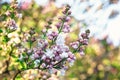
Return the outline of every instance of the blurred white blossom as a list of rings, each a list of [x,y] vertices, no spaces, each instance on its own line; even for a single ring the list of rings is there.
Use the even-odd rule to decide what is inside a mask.
[[[47,57],[52,58],[56,55],[53,54],[53,50],[49,49],[46,49],[46,53],[45,53]]]
[[[82,28],[83,32],[86,28],[89,28],[91,32],[91,36],[93,36],[97,39],[102,39],[107,36],[108,36],[107,40],[108,42],[112,42],[115,46],[119,46],[120,42],[120,31],[117,30],[120,30],[120,22],[119,24],[120,18],[120,0],[116,1],[116,3],[109,2],[111,1],[109,0],[74,0],[76,1],[72,0],[56,0],[55,3],[56,6],[58,7],[62,7],[62,5],[67,4],[71,5],[72,16],[77,20],[80,21],[80,26],[81,28],[83,24],[85,24],[88,26],[84,28]]]
[[[49,0],[35,0],[36,3],[40,6],[46,6],[44,5],[48,4]]]
[[[56,43],[58,45],[64,45],[65,43],[65,37],[64,33],[60,33],[57,38]]]

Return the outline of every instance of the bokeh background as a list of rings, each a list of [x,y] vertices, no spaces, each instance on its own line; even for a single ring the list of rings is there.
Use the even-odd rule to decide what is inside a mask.
[[[43,29],[47,19],[52,18],[53,18],[54,21],[58,18],[56,17],[61,15],[62,7],[67,4],[70,4],[72,13],[71,18],[72,16],[71,25],[72,31],[68,37],[66,39],[68,43],[77,39],[79,34],[89,28],[91,32],[90,35],[89,45],[86,47],[85,52],[85,56],[81,56],[78,54],[76,54],[77,59],[73,66],[68,69],[65,75],[66,76],[60,77],[60,80],[120,80],[120,0],[34,0],[31,2],[32,0],[28,0],[29,6],[26,5],[24,10],[20,11],[23,15],[22,19],[18,19],[18,24],[21,28],[22,26],[23,31],[28,29],[31,27],[35,27],[35,28],[39,35],[41,29]],[[10,3],[12,1],[10,0],[0,0],[0,4],[6,2]],[[18,0],[19,4],[21,0]]]

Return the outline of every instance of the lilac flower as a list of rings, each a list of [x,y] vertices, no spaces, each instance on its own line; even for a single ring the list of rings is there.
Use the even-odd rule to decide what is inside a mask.
[[[65,37],[64,33],[60,33],[58,36],[56,41],[56,45],[64,45],[65,41]]]
[[[43,55],[41,58],[41,60],[45,60],[46,59],[46,55]]]
[[[7,28],[10,29],[12,31],[18,30],[17,29],[18,27],[15,21],[15,20],[12,19],[8,21],[5,23],[5,26],[9,27]]]
[[[62,25],[61,23],[57,23],[55,26],[57,27],[58,30]]]
[[[56,55],[53,54],[53,50],[49,49],[46,49],[46,54],[45,52],[46,57],[52,58]]]
[[[35,67],[38,67],[39,66],[40,60],[38,60],[38,59],[34,61]]]
[[[65,70],[63,69],[60,70],[62,76],[66,75],[65,74]]]
[[[41,64],[42,68],[46,67],[46,65],[47,64],[43,63]]]
[[[58,61],[62,60],[61,59],[61,58],[58,54],[56,57],[55,55],[55,60]]]
[[[50,39],[51,40],[58,36],[58,33],[54,31],[49,30],[47,34],[49,40]]]
[[[86,54],[82,51],[83,52],[79,52],[80,55],[83,56]]]
[[[68,53],[66,52],[62,52],[64,53],[60,54],[60,57],[63,58],[67,58],[68,57]]]
[[[56,73],[56,70],[60,70],[62,75],[64,75],[67,68],[69,66],[72,66],[75,61],[76,58],[74,54],[76,52],[80,52],[81,55],[84,55],[83,50],[82,48],[80,51],[80,47],[81,49],[83,45],[84,46],[88,44],[88,41],[89,31],[84,32],[86,33],[81,34],[80,38],[74,42],[69,45],[73,48],[69,48],[69,46],[65,44],[66,33],[70,32],[70,24],[69,26],[68,22],[70,19],[70,17],[69,17],[71,13],[69,9],[71,8],[68,5],[63,12],[63,16],[61,16],[59,22],[55,25],[57,28],[58,29],[56,31],[53,31],[51,25],[52,23],[50,19],[47,24],[43,30],[41,31],[42,33],[42,37],[41,37],[37,40],[37,44],[34,48],[34,46],[30,47],[30,49],[27,49],[26,54],[27,52],[28,61],[27,63],[28,67],[32,65],[29,64],[29,59],[33,64],[34,62],[34,68],[38,67],[36,68],[40,69],[39,68],[44,70],[44,69],[49,71],[51,73]],[[34,30],[31,28],[29,32],[28,31],[28,36],[24,36],[29,42],[29,40],[33,42],[33,44],[36,40],[36,37],[33,36],[33,34],[35,34]],[[70,64],[67,66],[66,63]],[[73,50],[70,49],[75,49]]]
[[[37,55],[42,56],[44,53],[44,51],[39,48],[35,50],[34,48],[34,54],[39,54]]]
[[[88,36],[86,33],[82,33],[81,36],[84,40],[85,39],[89,37]]]
[[[48,45],[48,41],[46,40],[41,39],[39,40],[38,41],[38,47],[40,47],[42,49],[46,48]]]
[[[84,45],[88,45],[88,39],[84,39],[82,43]]]
[[[75,57],[73,53],[72,52],[68,52],[68,58],[75,60]]]
[[[27,49],[27,53],[29,56],[32,52],[33,51],[29,49],[28,51]]]
[[[70,26],[68,24],[64,24],[63,30],[61,30],[65,33],[71,32],[70,31]]]
[[[34,55],[34,59],[40,58],[39,57],[39,56],[36,52]]]
[[[32,60],[36,59],[35,58],[33,53],[31,56],[30,54],[30,59]]]
[[[74,54],[71,52],[69,52],[68,55],[67,61],[68,61],[70,66],[72,66],[76,58]]]
[[[70,43],[70,46],[75,49],[77,49],[79,45],[79,42],[77,40],[76,42]]]
[[[80,47],[79,52],[80,55],[83,56],[85,55],[84,50],[82,47]]]
[[[66,17],[65,21],[67,22],[71,19],[68,15],[68,17]],[[69,14],[70,14],[70,13],[69,12]]]
[[[44,61],[46,64],[50,64],[51,63],[51,59],[48,57],[47,56],[44,60]],[[46,66],[49,67],[49,65]]]
[[[48,31],[45,29],[43,29],[42,32],[44,34]]]
[[[73,67],[74,62],[75,61],[71,59],[69,63],[70,68],[72,65]]]

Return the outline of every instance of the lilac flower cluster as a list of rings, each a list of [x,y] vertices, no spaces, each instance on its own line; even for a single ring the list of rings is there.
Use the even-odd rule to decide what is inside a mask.
[[[49,76],[48,74],[43,74],[41,71],[43,71],[51,73],[57,73],[57,71],[60,71],[63,76],[70,65],[71,67],[76,59],[74,53],[78,52],[82,55],[84,55],[84,46],[88,44],[89,34],[90,33],[88,29],[85,33],[82,33],[80,37],[77,41],[70,43],[70,46],[66,44],[65,38],[66,40],[66,33],[67,35],[70,31],[70,24],[69,24],[71,19],[70,16],[71,15],[70,6],[67,5],[62,13],[63,13],[61,17],[58,18],[58,22],[53,26],[52,21],[54,20],[48,18],[47,23],[44,28],[41,32],[41,36],[37,33],[36,33],[34,28],[30,28],[27,32],[27,30],[24,31],[23,27],[20,27],[17,25],[16,20],[20,20],[16,18],[21,18],[22,16],[23,15],[19,13],[20,11],[18,10],[25,10],[29,8],[29,4],[31,4],[31,2],[27,2],[23,1],[19,4],[13,1],[14,2],[10,3],[12,5],[7,4],[3,4],[4,6],[0,8],[3,8],[2,13],[0,13],[1,17],[0,21],[2,21],[4,26],[3,28],[0,28],[0,35],[2,32],[2,35],[0,37],[0,42],[2,46],[3,47],[0,46],[1,49],[3,49],[3,51],[7,51],[4,53],[8,53],[6,57],[7,58],[5,62],[6,62],[6,67],[4,72],[2,74],[7,73],[11,74],[10,70],[11,71],[13,71],[13,67],[15,68],[14,70],[16,70],[14,77],[13,75],[13,80],[23,71],[31,70],[42,70],[38,73],[42,73],[42,79],[46,80]],[[16,64],[11,63],[11,61],[15,61],[17,63],[17,67],[16,68]],[[19,27],[19,30],[17,30],[18,28]],[[4,48],[5,46],[5,50]]]
[[[9,8],[6,8],[6,9],[1,15],[6,17],[2,19],[4,20],[1,21],[3,21],[3,25],[4,25],[7,31],[9,31],[9,33],[17,30],[18,28],[18,26],[15,20],[13,19],[16,18],[22,18],[22,14],[17,11],[18,7],[18,4],[13,2],[13,4],[12,2],[10,6],[8,3],[7,7]]]
[[[18,27],[15,21],[16,20],[11,19],[5,22],[4,23],[4,24],[7,28],[8,29],[12,31],[18,30],[17,29]]]
[[[23,14],[19,14],[17,11],[13,11],[18,8],[19,8],[17,4],[13,4],[12,6],[9,6],[10,10],[5,11],[5,16],[9,18],[4,20],[7,20],[5,21],[4,22],[5,30],[6,34],[3,37],[3,41],[7,43],[9,42],[10,44],[11,50],[13,50],[13,46],[14,47],[17,53],[17,49],[19,53],[18,56],[14,55],[10,50],[10,52],[9,56],[15,58],[16,62],[20,63],[21,68],[22,67],[14,77],[15,77],[21,72],[30,69],[46,70],[51,73],[55,73],[59,70],[60,70],[62,75],[65,74],[66,69],[67,71],[68,66],[72,66],[76,58],[74,54],[74,53],[79,52],[80,52],[81,55],[84,55],[83,50],[85,49],[82,47],[88,44],[89,35],[90,31],[88,30],[86,30],[86,32],[81,34],[80,38],[77,41],[70,43],[71,49],[68,44],[67,46],[65,43],[66,33],[67,35],[70,31],[70,26],[69,24],[71,12],[70,10],[70,6],[66,6],[64,11],[62,11],[63,14],[64,15],[58,18],[59,21],[54,26],[56,30],[53,30],[52,19],[49,19],[46,24],[44,29],[41,31],[41,35],[40,36],[36,36],[37,33],[36,33],[34,28],[30,28],[30,30],[28,31],[22,32],[24,31],[19,32],[20,35],[18,36],[17,34],[17,38],[12,41],[13,40],[9,38],[11,33],[15,31],[19,28],[18,27],[14,19],[15,18],[21,18]],[[22,6],[22,8],[26,9],[26,6]],[[18,41],[18,43],[16,42],[14,41]],[[20,56],[19,57],[19,58],[16,57]],[[15,45],[12,44],[14,43]]]
[[[48,31],[47,35],[48,37],[48,39],[52,40],[59,35],[58,34],[58,33],[54,31]]]
[[[70,46],[75,50],[72,52],[77,52],[77,50],[80,54],[81,55],[85,55],[84,52],[84,46],[87,45],[88,45],[88,43],[89,37],[88,37],[90,33],[89,29],[88,31],[87,29],[86,32],[81,34],[78,40],[74,42],[70,43]]]
[[[63,13],[63,16],[58,18],[59,20],[59,21],[55,26],[57,30],[56,31],[52,30],[51,23],[52,25],[52,19],[48,20],[48,24],[45,25],[46,29],[41,30],[42,34],[38,40],[34,39],[37,41],[37,46],[31,48],[26,50],[27,55],[26,56],[21,58],[21,60],[24,59],[28,59],[26,63],[27,63],[27,66],[29,69],[32,64],[33,68],[37,68],[40,69],[45,70],[47,69],[50,73],[54,73],[57,71],[55,70],[60,70],[61,72],[65,72],[65,70],[66,70],[68,66],[72,66],[76,58],[74,54],[72,54],[78,51],[80,51],[82,45],[87,45],[88,43],[88,39],[89,31],[86,31],[86,33],[82,34],[80,39],[75,42],[74,42],[70,44],[71,46],[74,50],[71,50],[68,45],[65,44],[65,40],[66,36],[65,34],[70,32],[70,26],[68,22],[69,22],[70,18],[70,14],[71,14],[70,10],[70,6],[67,5],[65,9],[62,13]],[[34,34],[34,30],[32,30],[28,33],[31,35],[28,39],[27,41],[30,42],[33,37],[32,35]],[[31,45],[33,43],[32,41]]]

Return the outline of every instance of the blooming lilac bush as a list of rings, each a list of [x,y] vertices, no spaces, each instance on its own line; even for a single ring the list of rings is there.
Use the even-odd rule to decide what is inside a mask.
[[[38,35],[40,36],[35,35],[37,34],[34,28],[30,28],[30,30],[29,31],[21,32],[19,30],[20,26],[17,25],[17,19],[22,17],[22,14],[18,13],[17,9],[21,9],[22,8],[17,6],[19,5],[12,3],[14,4],[8,5],[10,4],[4,5],[2,6],[3,13],[0,14],[2,15],[1,17],[2,27],[0,27],[0,38],[2,38],[1,42],[0,42],[2,46],[1,45],[1,49],[6,50],[5,54],[6,53],[9,56],[7,60],[6,59],[6,64],[7,66],[6,71],[2,72],[3,74],[9,72],[10,70],[10,69],[8,69],[11,64],[10,62],[12,58],[16,61],[19,67],[17,68],[15,68],[17,71],[13,78],[14,79],[16,79],[19,75],[21,73],[28,70],[33,69],[33,70],[35,69],[40,70],[54,74],[58,71],[61,71],[62,76],[70,65],[71,66],[72,66],[76,58],[74,53],[78,53],[77,52],[81,55],[84,55],[84,46],[88,45],[88,41],[89,37],[88,38],[90,31],[88,30],[86,30],[86,32],[81,34],[81,35],[78,40],[69,44],[71,45],[66,45],[65,42],[66,35],[64,34],[68,34],[71,31],[69,23],[71,11],[70,10],[70,6],[67,5],[63,11],[62,10],[63,16],[59,17],[58,20],[58,21],[55,26],[52,25],[52,19],[49,19],[46,24],[44,29],[40,32],[42,33]],[[12,34],[13,33],[19,34],[16,36],[14,35],[13,37],[18,37],[13,39],[15,39],[16,40],[12,40],[12,38],[8,36]],[[45,79],[48,77],[44,76],[42,77]],[[4,45],[7,48],[5,49],[4,49]],[[54,27],[56,30],[53,30]],[[15,69],[11,69],[11,70],[14,70]],[[27,46],[25,45],[28,44]],[[13,66],[15,66],[14,64]],[[15,54],[16,53],[18,54]]]

